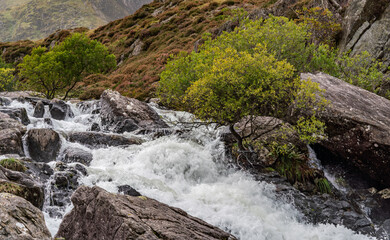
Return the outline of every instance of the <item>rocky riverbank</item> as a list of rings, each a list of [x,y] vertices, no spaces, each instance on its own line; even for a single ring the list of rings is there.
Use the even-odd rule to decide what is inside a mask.
[[[108,239],[136,237],[147,239],[234,239],[233,235],[240,239],[261,239],[267,236],[287,236],[288,229],[296,228],[307,236],[314,236],[318,228],[325,228],[340,239],[366,239],[346,230],[337,231],[334,225],[342,225],[354,231],[388,240],[389,225],[387,219],[378,213],[388,209],[387,196],[368,192],[369,184],[363,189],[350,188],[349,192],[342,192],[336,185],[332,194],[311,194],[300,192],[285,179],[274,172],[251,169],[249,174],[241,170],[226,157],[224,143],[220,141],[220,130],[211,130],[202,125],[191,124],[190,114],[158,109],[155,104],[147,104],[120,96],[117,92],[106,91],[100,101],[81,102],[74,104],[25,96],[1,97],[0,124],[0,159],[19,159],[27,169],[17,171],[0,167],[1,190],[18,196],[35,206],[37,218],[41,219],[39,207],[43,211],[53,235],[58,229],[60,220],[69,212],[62,223],[58,235],[67,239],[91,239],[103,236]],[[30,233],[32,239],[45,239],[47,232],[44,222],[34,221],[41,230]],[[4,237],[23,236],[24,231],[5,230],[0,232]],[[10,221],[3,229],[18,229],[17,221]],[[283,227],[282,219],[290,219],[290,223]],[[175,207],[170,207],[149,198],[154,198]],[[367,213],[366,208],[374,209],[377,214]],[[357,194],[365,197],[365,201],[354,198]],[[109,193],[95,186],[99,186],[114,193]],[[84,227],[75,229],[75,224]],[[212,227],[206,221],[220,228]],[[123,192],[133,196],[124,196]],[[276,218],[270,221],[272,214]]]

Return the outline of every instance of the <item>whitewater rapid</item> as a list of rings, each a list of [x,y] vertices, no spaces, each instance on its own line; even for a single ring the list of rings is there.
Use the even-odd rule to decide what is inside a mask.
[[[336,226],[329,224],[312,225],[303,221],[303,217],[288,200],[276,197],[274,185],[257,181],[248,173],[229,167],[229,159],[225,156],[224,143],[219,139],[220,129],[204,126],[182,129],[181,122],[190,122],[194,119],[190,114],[159,109],[153,106],[160,116],[174,128],[183,130],[181,136],[174,134],[155,139],[150,135],[139,135],[145,142],[140,145],[94,149],[68,142],[62,137],[62,150],[70,145],[79,147],[92,153],[93,159],[89,167],[87,167],[88,175],[80,179],[80,184],[91,186],[96,185],[114,193],[118,191],[118,186],[125,185],[130,185],[144,195],[175,207],[179,207],[190,214],[231,233],[238,238],[244,240],[360,240],[373,238],[358,234],[342,226]],[[99,122],[98,115],[91,113],[92,109],[78,109],[75,104],[70,104],[75,116],[62,121],[54,120],[52,128],[62,134],[78,131],[87,131],[93,122]],[[41,119],[32,118],[33,109],[30,104],[13,101],[11,107],[25,107],[32,123],[27,128],[49,127]],[[50,231],[54,235],[58,229],[61,219],[51,218],[46,212],[45,217]],[[73,206],[68,206],[63,212],[69,212]],[[127,133],[123,136],[132,137],[132,133]]]

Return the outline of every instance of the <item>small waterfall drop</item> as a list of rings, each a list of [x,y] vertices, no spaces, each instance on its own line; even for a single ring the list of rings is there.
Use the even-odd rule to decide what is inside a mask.
[[[331,224],[323,224],[315,225],[305,222],[302,215],[297,211],[292,203],[287,203],[275,196],[275,185],[257,181],[248,173],[227,166],[228,159],[225,155],[224,143],[219,139],[219,129],[202,125],[190,128],[187,123],[193,121],[193,115],[183,112],[177,112],[155,108],[162,118],[171,124],[172,128],[181,132],[157,138],[152,135],[137,135],[145,141],[142,145],[90,149],[84,146],[77,145],[93,154],[93,160],[87,169],[88,174],[80,179],[80,183],[89,186],[97,185],[111,192],[117,192],[119,185],[130,185],[144,195],[175,207],[179,207],[190,214],[233,234],[240,240],[353,240],[374,239],[367,236],[356,233],[342,226],[335,226]],[[64,136],[69,132],[87,131],[93,122],[99,122],[98,114],[94,114],[91,108],[83,108],[70,104],[75,116],[61,121],[52,119],[52,128]],[[47,198],[44,209],[46,221],[53,235],[58,229],[61,219],[51,215],[47,205],[50,200],[50,187],[46,189]],[[44,120],[32,117],[33,109],[30,104],[13,101],[13,107],[26,107],[31,123],[27,129],[47,127]],[[62,215],[71,210],[72,206],[68,204],[60,209]],[[50,166],[54,169],[57,162],[51,162]],[[63,145],[72,144],[63,139]],[[129,137],[133,133],[126,133],[122,135]],[[52,184],[51,178],[47,184]]]

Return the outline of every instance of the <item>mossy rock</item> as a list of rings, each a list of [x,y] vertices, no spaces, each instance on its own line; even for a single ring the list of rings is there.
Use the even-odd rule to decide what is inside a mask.
[[[14,183],[5,181],[1,181],[0,184],[0,192],[10,193],[11,194],[25,198],[26,197],[24,193],[23,188],[21,185]]]
[[[10,159],[4,159],[0,161],[0,165],[3,166],[3,167],[14,171],[25,172],[27,169],[23,163],[19,160],[12,158],[8,158]]]

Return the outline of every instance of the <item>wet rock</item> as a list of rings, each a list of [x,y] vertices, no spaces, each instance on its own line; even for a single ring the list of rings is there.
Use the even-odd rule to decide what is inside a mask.
[[[22,124],[26,125],[30,124],[30,121],[28,117],[27,112],[25,108],[0,108],[0,112],[7,114],[10,118],[20,121]]]
[[[34,112],[33,115],[35,118],[43,118],[45,111],[44,105],[42,101],[38,101],[36,105],[35,106]]]
[[[381,225],[376,233],[376,237],[379,239],[390,239],[390,219],[387,220]]]
[[[89,166],[89,165],[93,158],[93,156],[91,153],[79,148],[75,148],[71,147],[64,150],[64,156],[62,161],[65,163],[71,163],[78,162],[83,164],[84,165]]]
[[[142,196],[140,193],[130,186],[128,185],[123,185],[118,187],[118,193],[124,193],[122,194],[127,195],[135,197]]]
[[[83,112],[87,113],[89,112],[93,114],[98,114],[99,110],[100,112],[101,105],[100,100],[93,100],[91,101],[83,101],[76,104],[77,107]]]
[[[42,185],[36,181],[26,174],[21,172],[13,171],[0,166],[0,192],[5,192],[13,194],[21,197],[32,203],[35,206],[41,209],[43,205],[44,199],[44,190]]]
[[[343,81],[320,72],[319,74],[301,74],[302,79],[310,79],[314,82],[317,82],[321,88],[325,90],[324,95],[331,103],[323,113],[318,117],[325,122],[328,139],[320,142],[320,145],[335,155],[342,158],[347,162],[358,169],[368,177],[378,182],[384,186],[390,186],[390,151],[390,101],[375,94],[349,84]]]
[[[100,114],[102,122],[102,126],[107,130],[111,130],[117,133],[120,133],[133,131],[139,128],[166,128],[169,126],[160,119],[159,115],[150,107],[145,103],[135,99],[129,98],[122,96],[116,91],[106,90],[101,96],[101,100],[102,108]]]
[[[73,117],[74,115],[69,105],[64,102],[65,101],[54,99],[56,100],[52,100],[49,105],[49,110],[52,118],[58,120],[63,120],[67,117]]]
[[[91,126],[90,131],[94,131],[97,132],[101,131],[101,129],[98,123],[93,123]]]
[[[20,197],[11,194],[5,193],[0,193],[0,214],[1,218],[0,225],[0,239],[37,239],[47,240],[51,239],[51,235],[45,223],[44,217],[42,212],[38,208],[34,207],[31,203]]]
[[[72,142],[76,142],[82,144],[91,148],[101,148],[113,146],[125,146],[137,144],[141,144],[142,142],[140,139],[136,138],[127,138],[123,136],[119,135],[99,133],[95,132],[76,132],[74,133],[70,133],[68,136],[68,141]]]
[[[11,99],[10,99],[6,97],[0,97],[0,106],[7,106],[11,104]]]
[[[50,214],[57,216],[61,216],[61,212],[57,207],[67,207],[70,203],[70,198],[73,193],[79,186],[79,178],[86,175],[86,169],[82,165],[78,164],[74,166],[69,166],[63,163],[58,162],[55,167],[55,172],[53,176],[53,179],[50,185],[50,189],[51,195],[49,206],[54,207]]]
[[[46,163],[38,162],[27,161],[23,161],[23,162],[27,168],[26,172],[25,173],[31,176],[35,179],[38,179],[41,183],[45,184],[50,178],[54,173],[53,169],[47,164]]]
[[[355,202],[350,202],[355,198],[348,198],[344,196],[336,190],[332,195],[325,194],[319,195],[305,194],[295,188],[285,179],[281,177],[275,172],[268,173],[256,174],[254,175],[257,180],[275,184],[276,189],[275,193],[277,198],[288,203],[293,202],[295,207],[299,211],[305,216],[307,221],[314,224],[320,224],[331,223],[335,225],[342,225],[352,230],[366,234],[374,235],[375,230],[370,221],[363,213],[362,211]]]
[[[32,129],[28,131],[26,140],[27,142],[29,152],[31,157],[34,161],[41,162],[48,162],[56,160],[56,158],[59,152],[61,145],[59,134],[53,130],[49,129]]]
[[[50,126],[54,125],[53,124],[53,123],[51,119],[52,118],[44,118],[44,123]]]
[[[9,115],[0,112],[0,154],[17,154],[22,156],[24,155],[23,146],[22,136],[26,133],[26,127],[20,123],[20,122],[9,117]]]
[[[125,195],[111,194],[98,187],[91,188],[82,186],[72,195],[72,201],[75,207],[70,213],[66,215],[61,225],[56,237],[62,237],[68,240],[77,239],[96,239],[97,236],[102,239],[208,239],[235,239],[233,236],[196,218],[177,208],[170,207],[155,200],[144,197],[133,197]]]

